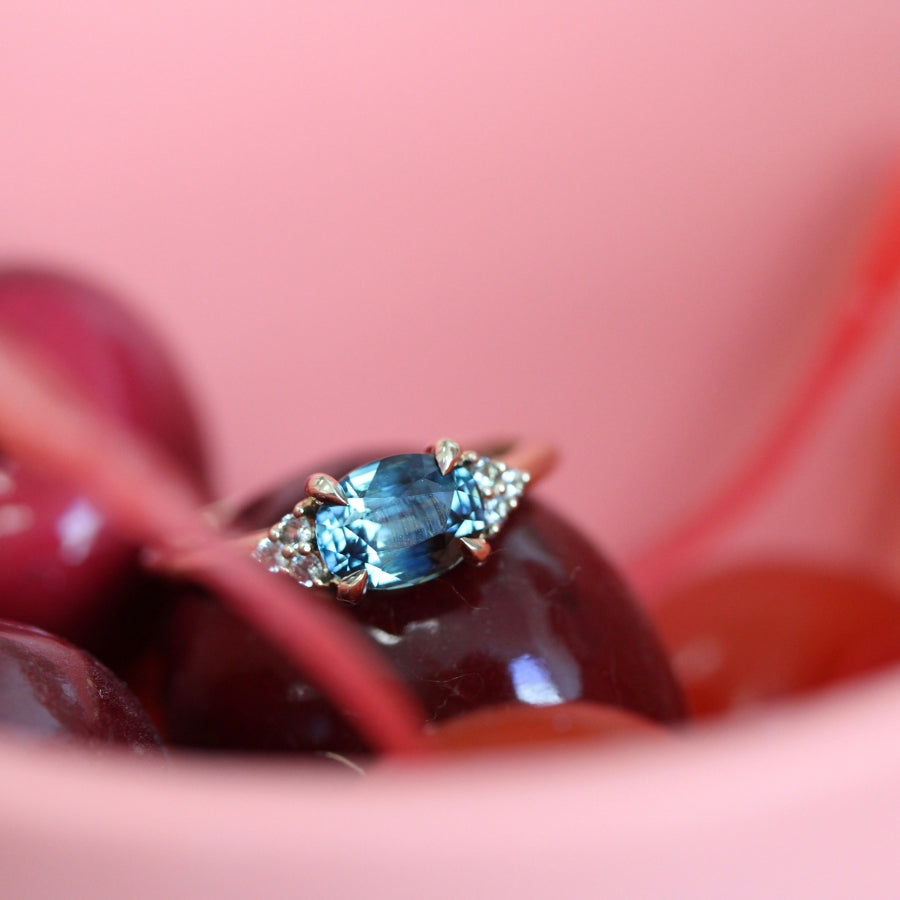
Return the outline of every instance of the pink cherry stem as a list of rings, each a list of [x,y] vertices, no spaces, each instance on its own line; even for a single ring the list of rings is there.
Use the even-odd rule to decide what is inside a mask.
[[[190,571],[197,581],[207,586],[317,684],[375,748],[395,753],[419,751],[424,745],[421,732],[424,716],[418,703],[378,653],[335,606],[323,603],[311,592],[299,591],[236,553],[200,516],[197,496],[184,478],[161,456],[121,426],[98,415],[87,401],[14,339],[0,333],[0,445],[6,455],[20,458],[79,487],[104,509],[125,533],[164,556],[190,547],[195,562]]]
[[[895,289],[900,269],[900,175],[899,171],[885,192],[882,214],[854,269],[845,298],[818,361],[802,380],[789,403],[768,434],[733,478],[668,534],[642,550],[630,563],[629,570],[640,588],[649,593],[656,591],[678,570],[689,563],[707,540],[721,533],[752,507],[772,485],[810,433],[811,427],[878,333],[876,327],[897,296]]]

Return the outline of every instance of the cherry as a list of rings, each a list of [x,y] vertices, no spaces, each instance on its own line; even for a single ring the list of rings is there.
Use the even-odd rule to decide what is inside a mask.
[[[367,633],[423,704],[431,722],[490,706],[507,703],[534,705],[580,700],[610,704],[667,724],[684,717],[679,690],[652,628],[611,566],[574,528],[538,502],[524,502],[494,542],[495,551],[481,567],[460,566],[436,580],[401,591],[369,591],[358,604],[344,609]],[[165,654],[169,663],[163,701],[172,738],[197,747],[355,752],[365,747],[310,684],[265,642],[206,595],[194,592],[182,596],[170,621]],[[245,529],[255,529],[274,522],[303,495],[303,477],[251,503],[236,521]],[[317,468],[341,473],[374,455]],[[332,593],[322,589],[320,603],[337,604]]]
[[[423,745],[420,706],[383,657],[350,620],[345,619],[332,605],[318,605],[310,595],[297,595],[295,586],[275,578],[229,545],[198,506],[197,492],[181,470],[158,450],[115,421],[100,416],[83,395],[66,384],[13,337],[0,331],[0,435],[11,456],[24,460],[95,498],[123,533],[145,549],[141,557],[159,571],[189,572],[199,583],[209,586],[237,615],[270,640],[331,697],[374,746],[393,753],[413,753]]]
[[[429,728],[429,746],[434,750],[457,753],[499,748],[521,747],[587,740],[610,742],[645,737],[667,736],[669,732],[657,723],[619,708],[593,703],[574,701],[550,706],[534,706],[510,704],[478,710],[452,718]]]
[[[0,619],[0,725],[43,739],[92,745],[98,747],[117,744],[139,754],[160,750],[162,744],[160,738],[138,701],[125,685],[91,655],[60,638],[34,627]]]
[[[166,353],[145,327],[111,294],[71,277],[33,270],[21,269],[0,272],[0,328],[37,352],[89,398],[97,411],[126,425],[165,450],[185,467],[197,484],[205,483],[205,464],[197,423],[184,389]],[[93,501],[56,478],[23,462],[0,457],[0,615],[41,626],[94,646],[101,642],[98,630],[118,601],[134,597],[139,576],[134,545],[122,539]]]
[[[653,615],[682,684],[692,713],[698,717],[720,715],[746,706],[802,694],[868,672],[900,660],[900,598],[893,588],[866,574],[795,562],[775,562],[728,569],[697,580],[661,600]]]

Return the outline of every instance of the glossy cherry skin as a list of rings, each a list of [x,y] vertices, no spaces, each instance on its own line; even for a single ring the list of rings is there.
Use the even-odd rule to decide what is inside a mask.
[[[493,542],[495,550],[482,566],[461,565],[438,579],[403,590],[367,592],[358,604],[343,609],[366,631],[421,700],[431,721],[439,721],[484,707],[507,703],[537,705],[587,699],[629,710],[659,722],[672,723],[683,719],[682,698],[652,627],[608,562],[571,526],[539,502],[525,502]],[[213,600],[196,593],[182,597],[171,620],[166,655],[169,667],[164,701],[172,739],[191,745],[248,749],[354,752],[364,749],[356,735],[309,683],[266,644]],[[251,504],[239,520],[249,530],[274,522],[303,495],[302,478]],[[364,460],[358,458],[318,469],[343,473]],[[319,602],[338,603],[331,591],[321,589]]]
[[[0,271],[0,328],[29,345],[91,399],[99,411],[127,424],[179,460],[200,486],[206,483],[205,463],[198,425],[184,388],[162,346],[116,298],[98,288],[69,277],[31,270]],[[0,445],[0,616],[26,621],[83,642],[93,642],[99,624],[124,597],[133,598],[138,574],[135,548],[124,542],[87,497],[19,460],[4,459]]]
[[[31,626],[0,620],[0,728],[16,730],[29,737],[101,747],[116,745],[138,754],[159,751],[162,745],[161,739],[138,701],[125,685],[93,657],[64,640]]]
[[[894,588],[869,575],[797,562],[773,562],[729,569],[694,582],[667,597],[654,609],[653,615],[683,687],[692,715],[713,716],[779,699],[798,695],[869,672],[900,660],[900,596]]]
[[[650,720],[619,708],[593,703],[575,701],[549,706],[532,706],[521,704],[507,704],[464,714],[428,727],[428,746],[437,752],[464,753],[503,748],[521,748],[591,741],[597,746],[625,740],[671,736],[671,731]]]

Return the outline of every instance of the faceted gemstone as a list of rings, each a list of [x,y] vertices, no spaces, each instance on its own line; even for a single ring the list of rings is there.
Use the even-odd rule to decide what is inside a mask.
[[[480,535],[486,528],[481,495],[471,473],[462,465],[443,475],[433,456],[426,454],[402,454],[375,461],[353,471],[339,482],[348,500],[347,506],[329,505],[322,506],[316,516],[316,532],[319,551],[326,566],[336,578],[343,578],[365,568],[369,588],[382,589],[406,587],[434,578],[457,564],[463,557],[464,548],[459,538]]]

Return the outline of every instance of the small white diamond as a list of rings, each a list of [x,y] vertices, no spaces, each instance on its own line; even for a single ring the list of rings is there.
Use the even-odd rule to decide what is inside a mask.
[[[285,571],[301,584],[308,587],[317,584],[321,584],[327,581],[327,570],[318,555],[310,553],[311,554],[300,554],[294,557],[289,563]]]
[[[297,543],[308,543],[312,540],[313,534],[313,526],[310,520],[306,516],[298,517],[290,514],[283,517],[276,527],[278,529],[280,540],[286,543],[296,544]]]
[[[527,481],[527,474],[511,468],[503,472],[501,476],[501,480],[504,491],[508,500],[516,499],[522,495]]]
[[[283,568],[284,560],[279,550],[279,546],[268,538],[261,540],[254,552],[253,557],[264,565],[271,572],[278,572]]]
[[[481,456],[472,466],[472,474],[482,496],[485,519],[490,534],[496,534],[504,523],[512,509],[518,504],[518,499],[522,494],[529,477],[527,473],[508,467],[504,463]]]
[[[319,556],[312,549],[315,536],[314,525],[308,517],[290,514],[283,517],[270,531],[270,536],[261,540],[253,554],[271,573],[284,572],[304,586],[327,583],[329,575]]]

